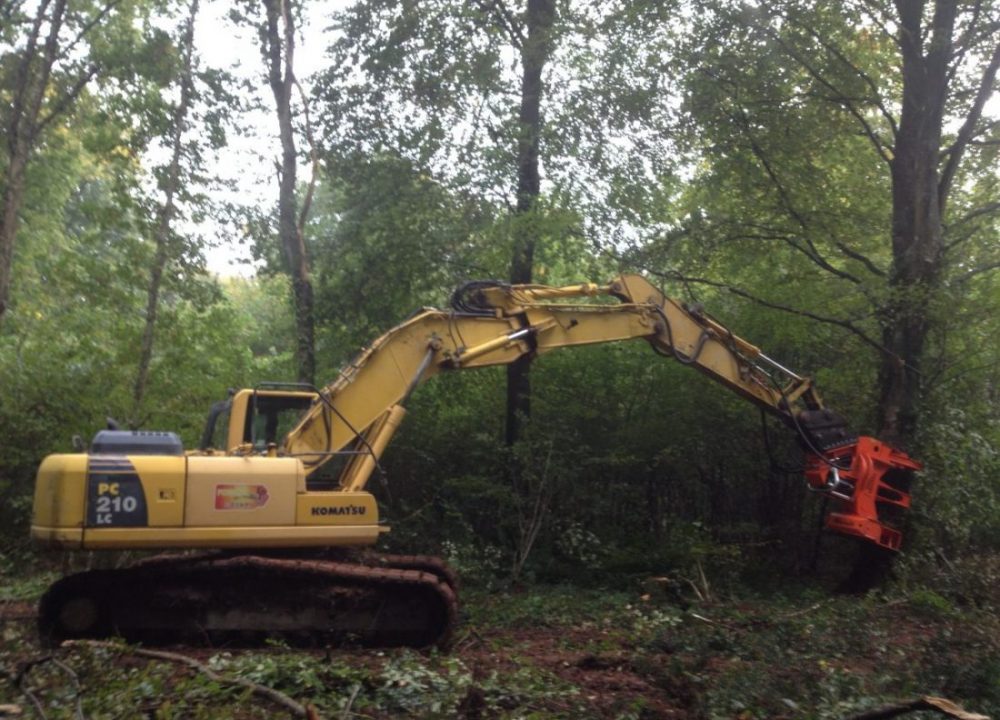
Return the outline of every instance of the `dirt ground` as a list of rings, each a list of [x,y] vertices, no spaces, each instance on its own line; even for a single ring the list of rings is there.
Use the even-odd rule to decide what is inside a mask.
[[[977,712],[995,711],[1000,699],[1000,622],[992,612],[959,611],[941,598],[831,598],[707,603],[684,610],[643,597],[561,590],[472,596],[450,651],[343,649],[295,650],[279,646],[251,650],[177,647],[169,648],[215,668],[223,677],[242,678],[276,690],[315,709],[317,717],[538,718],[713,718],[847,718],[864,710],[924,695],[944,695]],[[111,653],[39,649],[34,636],[35,607],[31,601],[0,602],[0,705],[14,704],[30,717],[32,701],[25,687],[45,709],[46,718],[253,718],[289,716],[279,705],[223,683],[210,682],[186,666],[140,658],[124,647]],[[65,672],[45,664],[23,671],[50,653],[77,676],[72,683]]]

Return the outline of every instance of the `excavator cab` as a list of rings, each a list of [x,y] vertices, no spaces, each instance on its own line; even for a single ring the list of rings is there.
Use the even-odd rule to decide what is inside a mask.
[[[201,450],[213,449],[229,452],[241,446],[250,448],[253,452],[264,452],[270,444],[280,445],[284,437],[300,420],[316,400],[319,394],[310,386],[301,386],[294,384],[267,383],[256,387],[234,391],[229,399],[215,403],[210,410],[200,445]]]
[[[250,405],[252,412],[248,413],[244,422],[244,440],[253,444],[255,451],[261,451],[271,444],[280,444],[283,438],[299,421],[304,413],[311,406],[314,396],[310,393],[280,393],[265,395],[258,392],[252,400]]]

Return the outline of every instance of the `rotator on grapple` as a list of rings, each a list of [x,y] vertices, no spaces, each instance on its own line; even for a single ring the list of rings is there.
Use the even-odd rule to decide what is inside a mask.
[[[457,612],[455,575],[438,559],[415,556],[351,556],[350,549],[374,544],[387,527],[379,521],[377,501],[365,488],[405,412],[405,403],[419,385],[437,373],[505,364],[560,348],[635,339],[646,339],[656,352],[694,367],[795,430],[807,454],[807,485],[836,501],[826,520],[828,529],[898,551],[902,537],[891,516],[910,506],[909,484],[920,463],[877,439],[850,434],[842,418],[825,408],[810,379],[788,370],[700,310],[667,297],[640,275],[622,275],[606,285],[584,284],[560,287],[479,281],[460,287],[448,311],[424,309],[372,342],[326,387],[266,384],[238,391],[213,407],[199,449],[185,451],[175,433],[100,431],[87,453],[50,455],[39,466],[31,536],[46,547],[97,550],[211,550],[207,552],[153,556],[124,569],[83,572],[57,581],[40,601],[40,632],[47,641],[116,634],[145,642],[254,642],[274,632],[304,641],[419,646],[448,643]],[[336,481],[321,479],[319,470],[338,469]],[[602,295],[618,302],[571,302]]]

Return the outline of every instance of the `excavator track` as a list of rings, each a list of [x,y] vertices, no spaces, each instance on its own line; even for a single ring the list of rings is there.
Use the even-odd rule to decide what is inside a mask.
[[[66,639],[117,637],[154,646],[167,644],[254,646],[276,636],[295,646],[359,645],[376,646],[446,647],[453,633],[458,611],[453,571],[439,559],[422,556],[365,556],[359,563],[321,557],[287,557],[258,554],[225,555],[217,552],[194,555],[163,555],[151,557],[123,569],[86,571],[59,580],[50,587],[39,603],[39,632],[43,643],[52,646]]]
[[[457,595],[459,584],[458,576],[452,567],[439,557],[427,555],[414,555],[380,554],[371,553],[363,555],[360,562],[371,567],[393,567],[399,569],[417,570],[430,573],[438,577],[440,581],[446,584]]]

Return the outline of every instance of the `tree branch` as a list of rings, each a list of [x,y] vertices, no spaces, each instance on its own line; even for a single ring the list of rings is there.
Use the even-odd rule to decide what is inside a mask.
[[[985,120],[980,116],[980,123],[970,137],[967,144],[972,146],[981,147],[987,147],[1000,145],[1000,139],[996,139],[991,137],[987,139],[979,139],[991,135],[991,133],[1000,126],[1000,120]],[[950,146],[939,152],[938,161],[944,161],[949,155]],[[964,95],[969,95],[973,93],[967,93]]]
[[[815,245],[805,235],[808,231],[808,225],[805,219],[793,206],[789,195],[778,178],[764,152],[750,130],[750,125],[746,117],[745,113],[741,113],[740,120],[751,144],[751,148],[755,155],[762,164],[778,191],[784,206],[803,230],[804,238],[809,246],[808,250],[799,246],[787,235],[785,239],[788,244],[804,253],[825,270],[857,284],[861,284],[859,279],[852,274],[834,267],[821,255]],[[877,276],[884,277],[886,273],[875,265],[868,257],[853,249],[831,235],[831,241],[844,255],[861,263],[871,272]]]
[[[981,77],[976,97],[963,124],[958,133],[955,141],[946,151],[948,160],[942,172],[938,185],[938,194],[939,204],[943,212],[955,173],[982,114],[985,104],[993,93],[993,87],[1000,64],[1000,41],[994,48],[991,58]]]
[[[1000,261],[993,261],[969,270],[957,277],[954,281],[955,284],[963,284],[975,276],[995,270],[1000,268]]]
[[[22,131],[21,124],[24,119],[25,107],[31,87],[31,68],[34,60],[45,12],[51,0],[42,0],[37,9],[28,35],[23,53],[16,72],[15,89],[11,105],[10,120],[8,125],[7,142],[11,157],[16,154],[16,145],[26,136]]]
[[[278,704],[298,717],[309,718],[311,710],[279,691],[241,678],[231,678],[217,673],[204,664],[193,658],[178,653],[125,646],[109,642],[94,640],[68,640],[63,642],[61,647],[71,650],[82,647],[106,649],[141,657],[181,664],[185,665],[203,674],[215,682],[240,686],[249,690],[253,694]]]
[[[828,80],[799,53],[781,38],[777,32],[768,28],[769,33],[788,55],[797,62],[818,82],[832,93],[830,100],[843,107],[850,113],[861,126],[865,134],[882,160],[891,165],[892,160],[886,145],[855,105],[851,98]],[[891,126],[895,130],[895,122]]]
[[[524,36],[523,31],[512,14],[502,0],[493,0],[489,3],[484,0],[476,0],[476,3],[484,13],[493,15],[497,23],[509,36],[513,45],[516,49],[521,50],[526,40]]]
[[[48,654],[30,660],[22,664],[14,677],[14,683],[29,700],[32,704],[40,718],[44,719],[47,717],[40,702],[37,697],[26,684],[30,671],[36,667],[50,662],[69,676],[74,686],[75,716],[78,720],[84,720],[81,698],[82,690],[77,673],[71,668],[52,654]]]
[[[885,8],[879,7],[876,3],[871,0],[861,0],[861,4],[864,8],[864,12],[875,26],[889,39],[898,46],[898,39],[896,35],[890,31],[885,21],[884,17],[881,17],[881,11]],[[879,16],[876,16],[875,11],[879,11]]]
[[[954,237],[951,241],[944,245],[943,249],[943,253],[948,253],[955,248],[970,240],[976,236],[976,228],[971,228],[967,229],[960,233],[954,233],[954,227],[949,228],[945,228],[949,236]]]
[[[912,701],[891,705],[851,716],[845,720],[883,720],[901,715],[924,710],[933,711],[960,720],[991,720],[986,716],[968,712],[952,702],[943,698],[926,696]]]
[[[978,217],[991,214],[1000,210],[1000,201],[996,201],[983,206],[969,212],[958,220],[948,226],[951,229],[958,227]]]
[[[47,720],[47,716],[38,698],[26,684],[25,682],[30,671],[33,667],[48,662],[54,658],[50,655],[46,655],[29,661],[23,664],[19,669],[14,678],[14,684],[29,700],[34,708],[38,716],[42,720]]]
[[[280,36],[278,24],[280,10],[276,0],[264,0],[267,27],[262,40],[262,53],[268,66],[268,81],[277,100],[283,91],[281,69],[281,62],[282,58]]]
[[[77,79],[71,87],[37,124],[36,131],[40,131],[46,127],[54,120],[68,110],[86,86],[98,72],[99,68],[96,63],[91,63],[81,75]]]
[[[742,111],[739,118],[729,115],[742,124],[742,128],[750,143],[752,152],[761,164],[778,193],[782,205],[785,209],[796,221],[803,230],[803,239],[808,247],[803,247],[790,239],[786,241],[790,246],[803,253],[821,268],[837,276],[860,285],[861,281],[850,273],[834,267],[823,257],[807,235],[809,227],[804,217],[797,211],[792,202],[789,194],[778,177],[769,160],[750,129],[750,123]]]
[[[956,50],[953,56],[947,80],[949,87],[960,67],[969,47],[973,44],[971,41],[975,29],[982,9],[982,0],[976,0],[968,26],[965,33],[952,45]]]
[[[110,13],[110,11],[120,4],[121,0],[111,0],[84,25],[73,40],[60,51],[59,56],[62,58],[68,57],[72,51],[87,34]]]
[[[58,51],[59,35],[66,12],[67,0],[56,0],[50,20],[49,32],[46,38],[40,78],[31,101],[29,116],[33,121],[27,129],[29,139],[33,140],[37,134],[39,127],[37,123]]]
[[[309,145],[309,151],[312,168],[310,180],[300,211],[297,228],[300,239],[304,241],[304,231],[311,207],[318,179],[319,165],[319,158],[311,124],[308,100],[300,83],[293,75],[292,80],[300,95],[303,107],[306,139]]]
[[[866,99],[873,103],[888,124],[894,139],[898,134],[898,128],[895,119],[886,107],[880,95],[878,86],[871,77],[848,58],[839,47],[825,39],[823,35],[811,27],[797,24],[817,42],[864,82],[872,92],[872,96]],[[792,22],[794,21],[786,14],[782,16]]]
[[[68,675],[72,681],[75,691],[74,695],[75,699],[75,715],[78,720],[86,720],[82,708],[82,702],[81,698],[82,690],[77,673],[65,663],[54,657],[51,662]]]
[[[832,242],[848,257],[860,262],[873,274],[880,277],[886,277],[886,271],[880,268],[869,258],[865,255],[851,248],[841,241],[835,238],[831,238]]]
[[[928,382],[928,386],[934,392],[938,392],[952,383],[970,375],[979,375],[985,371],[991,370],[1000,366],[1000,360],[977,365],[972,365],[962,368],[960,367],[960,363],[955,363],[942,369],[934,375],[936,376]],[[961,368],[946,377],[945,373],[956,367]]]
[[[733,294],[751,301],[761,306],[843,328],[856,336],[865,343],[882,353],[894,357],[899,357],[883,345],[869,336],[862,330],[849,321],[820,315],[807,311],[772,302],[758,297],[747,291],[724,283],[703,278],[687,276],[675,271],[666,273],[646,268],[651,274],[664,279],[680,281],[686,283],[695,283],[723,289]]]

